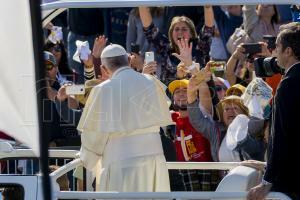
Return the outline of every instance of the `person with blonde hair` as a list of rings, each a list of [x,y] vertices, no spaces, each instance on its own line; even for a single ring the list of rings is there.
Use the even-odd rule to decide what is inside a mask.
[[[264,160],[265,145],[263,139],[264,120],[262,120],[249,116],[249,110],[245,105],[241,97],[233,95],[228,96],[221,100],[216,107],[217,107],[217,113],[219,117],[219,121],[213,120],[212,105],[211,95],[208,88],[207,81],[211,78],[209,70],[208,71],[207,66],[204,70],[206,74],[206,79],[199,81],[194,77],[191,78],[188,85],[188,104],[187,108],[191,124],[197,131],[202,133],[210,142],[212,158],[215,161],[231,162],[251,159],[258,160]]]

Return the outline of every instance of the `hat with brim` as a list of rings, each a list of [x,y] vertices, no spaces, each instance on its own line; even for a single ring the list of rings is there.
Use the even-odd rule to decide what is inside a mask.
[[[227,104],[234,104],[239,106],[243,113],[244,114],[248,116],[249,116],[249,111],[248,107],[244,105],[243,99],[240,97],[235,95],[231,95],[226,97],[217,104],[217,113],[218,117],[221,122],[224,122],[223,115],[224,105]]]
[[[75,95],[75,99],[79,101],[82,105],[85,105],[87,99],[93,87],[101,83],[102,81],[98,79],[93,79],[91,80],[87,80],[85,83],[85,94],[79,95]]]
[[[226,97],[227,96],[233,95],[240,96],[245,92],[246,88],[240,84],[236,84],[227,89],[226,93]]]
[[[174,91],[178,88],[183,87],[187,87],[189,82],[190,81],[186,79],[183,79],[179,80],[175,80],[171,82],[168,86],[168,89],[173,96]]]
[[[120,45],[116,44],[111,44],[107,46],[106,46],[103,50],[101,54],[101,58],[107,58],[120,56],[127,55],[127,53],[125,49]]]

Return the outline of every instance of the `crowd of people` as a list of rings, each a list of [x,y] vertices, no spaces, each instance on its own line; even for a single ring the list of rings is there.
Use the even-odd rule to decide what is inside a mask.
[[[259,161],[267,163],[262,183],[249,191],[248,199],[263,199],[270,190],[283,192],[295,199],[300,199],[300,194],[297,186],[289,181],[289,177],[300,178],[294,165],[286,165],[296,159],[297,126],[296,117],[299,110],[300,92],[297,86],[300,68],[300,39],[299,6],[293,6],[291,10],[273,5],[234,5],[230,6],[169,7],[120,9],[68,9],[67,14],[57,17],[65,20],[53,20],[45,29],[45,46],[44,44],[46,93],[44,104],[45,122],[49,131],[49,147],[75,146],[80,148],[80,156],[86,169],[97,172],[96,189],[103,191],[214,191],[224,174],[211,170],[168,170],[164,161],[197,162],[242,162],[251,167],[262,166]],[[75,84],[84,84],[84,93],[70,94],[67,89]],[[154,60],[148,62],[145,57],[146,52],[154,52]],[[62,36],[60,24],[69,36]],[[107,28],[107,23],[114,25],[117,29]]]

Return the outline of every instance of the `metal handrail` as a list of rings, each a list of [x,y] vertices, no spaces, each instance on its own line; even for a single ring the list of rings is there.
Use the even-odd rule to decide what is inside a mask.
[[[236,162],[167,162],[167,168],[170,169],[205,169],[224,170],[230,170],[240,165],[240,163]],[[83,164],[79,157],[78,158],[74,160],[61,167],[50,174],[51,177],[55,180],[61,176],[81,165]]]
[[[32,149],[22,148],[16,148],[11,144],[9,142],[5,142],[1,141],[0,144],[0,159],[11,158],[36,158],[36,156],[33,151]],[[49,149],[49,157],[54,158],[75,158],[77,153],[80,151],[75,150],[71,150],[65,149],[67,150],[57,149]]]
[[[147,199],[159,198],[172,199],[207,199],[211,198],[218,199],[238,199],[245,198],[248,192],[140,192],[136,193],[120,192],[76,192],[74,191],[70,192],[56,191],[54,195],[58,198],[70,199],[79,198],[90,198],[113,199],[119,199],[123,198],[132,199],[138,199],[142,198]],[[167,169],[209,169],[226,170],[230,170],[241,164],[237,162],[167,162]],[[77,167],[82,165],[82,162],[79,157],[61,167],[57,170],[51,173],[52,180],[56,180],[61,176]],[[0,158],[27,157],[35,157],[31,149],[12,149],[11,151],[1,152],[0,150]],[[49,150],[50,157],[63,158],[75,158],[78,151],[74,150]],[[273,192],[268,195],[267,199],[275,199],[290,200],[290,198],[285,195],[281,193],[275,193]]]
[[[167,168],[170,169],[208,169],[225,170],[229,170],[239,165],[239,162],[167,162]],[[10,152],[9,150],[4,152],[0,151],[0,159],[9,158],[32,158],[36,157],[35,155],[31,149],[17,149],[11,148]],[[54,158],[75,158],[77,153],[80,151],[74,150],[65,150],[59,149],[55,150],[51,149],[50,151],[49,149],[49,157]],[[73,162],[71,163],[76,163],[78,166],[80,162],[76,161],[77,162]],[[68,165],[68,167],[72,167],[76,168],[72,165]]]
[[[76,168],[77,167],[82,165],[82,161],[78,158],[68,163],[51,173],[50,175],[55,181],[60,177],[70,171]]]
[[[36,158],[36,156],[31,149],[14,149],[13,151],[9,152],[1,152],[0,150],[0,159],[11,158]],[[80,151],[74,150],[63,150],[63,153],[62,150],[49,150],[49,157],[54,158],[75,158],[76,154]]]
[[[101,8],[110,7],[127,7],[150,6],[190,6],[213,5],[229,5],[251,4],[253,5],[260,4],[263,2],[260,0],[250,0],[242,2],[239,0],[200,0],[202,1],[196,0],[184,0],[186,1],[178,0],[134,0],[127,1],[121,0],[85,0],[85,2],[76,1],[68,0],[58,1],[44,4],[40,5],[42,10],[46,10],[64,8],[88,8],[103,7]],[[297,0],[264,0],[263,3],[266,4],[297,4]]]
[[[247,195],[247,192],[85,192],[63,191],[54,193],[56,198],[68,199],[72,199],[76,198],[81,199],[87,199],[91,198],[100,199],[98,198],[105,199],[182,199],[180,200],[187,199],[245,199]],[[270,192],[266,198],[267,199],[271,199],[292,200],[288,196],[282,193],[274,192]]]
[[[167,162],[167,168],[170,169],[204,169],[221,170],[230,170],[240,165],[240,163],[238,162]]]

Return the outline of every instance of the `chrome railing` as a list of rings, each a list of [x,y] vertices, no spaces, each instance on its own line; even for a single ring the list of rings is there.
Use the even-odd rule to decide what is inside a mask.
[[[54,191],[54,197],[62,199],[91,199],[95,198],[108,199],[176,199],[180,200],[187,199],[245,199],[248,192],[90,192],[86,191],[82,192],[76,191]],[[226,170],[230,170],[240,165],[240,163],[236,162],[167,162],[168,169],[205,169]],[[60,177],[68,172],[73,170],[77,167],[82,165],[81,159],[77,158],[67,163],[49,175],[54,182]],[[12,149],[14,150],[3,152],[0,151],[0,159],[9,158],[20,157],[24,158],[29,157],[35,157],[31,150],[27,149]],[[78,151],[72,150],[49,150],[50,157],[63,158],[75,158]],[[275,192],[270,192],[266,199],[273,199],[290,200],[290,198],[284,194]]]

